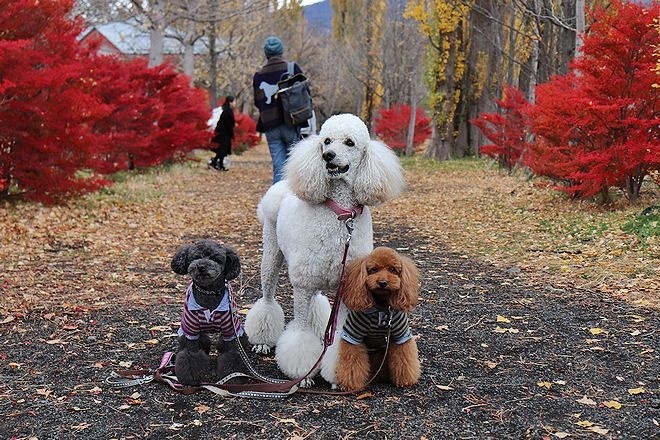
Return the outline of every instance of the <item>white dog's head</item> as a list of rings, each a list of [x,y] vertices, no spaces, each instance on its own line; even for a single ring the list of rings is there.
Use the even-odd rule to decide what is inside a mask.
[[[336,183],[344,183],[352,192],[357,202],[364,205],[374,205],[396,197],[402,192],[405,186],[403,171],[395,154],[385,145],[378,141],[371,140],[367,127],[358,117],[350,114],[343,114],[330,117],[322,126],[319,135],[310,137],[297,144],[293,149],[285,167],[285,175],[291,189],[300,198],[310,203],[321,203],[333,196],[332,191],[337,189]]]

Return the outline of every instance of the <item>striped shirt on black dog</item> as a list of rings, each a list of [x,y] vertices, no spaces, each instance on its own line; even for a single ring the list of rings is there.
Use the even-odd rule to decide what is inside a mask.
[[[219,305],[212,311],[201,306],[196,302],[192,291],[193,285],[191,282],[186,292],[186,299],[181,317],[181,323],[178,332],[178,336],[185,335],[188,340],[197,340],[200,333],[221,333],[222,337],[224,341],[230,341],[243,335],[244,330],[238,317],[232,317],[231,310],[236,310],[236,306],[229,285],[227,285],[224,296]]]
[[[404,343],[413,337],[408,324],[408,313],[394,310],[386,311],[373,307],[365,311],[356,311],[350,310],[342,331],[341,338],[347,342],[354,345],[364,343],[369,352],[383,351],[386,346],[386,338],[389,329],[390,335],[390,341],[399,345]]]

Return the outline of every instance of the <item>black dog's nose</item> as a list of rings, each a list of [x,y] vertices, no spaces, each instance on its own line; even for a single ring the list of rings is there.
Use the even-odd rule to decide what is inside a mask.
[[[378,280],[378,285],[379,287],[384,289],[384,288],[388,287],[388,282],[383,280],[379,281]]]
[[[328,151],[324,153],[323,152],[322,158],[323,156],[323,160],[327,162],[331,162],[336,156],[336,154],[332,151]]]

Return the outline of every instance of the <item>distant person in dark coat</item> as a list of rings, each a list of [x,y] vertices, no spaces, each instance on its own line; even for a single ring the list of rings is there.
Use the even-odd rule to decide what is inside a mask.
[[[212,150],[217,154],[209,161],[209,166],[218,170],[227,171],[227,169],[224,165],[225,158],[231,154],[231,143],[234,136],[234,130],[235,120],[233,111],[234,103],[234,96],[227,96],[222,105],[222,111],[215,129],[215,133],[212,141],[218,146]]]
[[[294,143],[301,139],[299,128],[289,126],[285,123],[280,102],[275,96],[278,89],[277,84],[282,78],[283,74],[287,73],[287,61],[283,59],[284,45],[278,37],[272,36],[266,39],[264,45],[264,51],[267,61],[258,72],[254,73],[253,80],[254,104],[259,109],[260,115],[258,123],[258,130],[265,133],[273,165],[273,184],[282,179],[284,165],[288,157],[291,148]],[[293,69],[293,74],[303,73],[300,66],[294,62]]]

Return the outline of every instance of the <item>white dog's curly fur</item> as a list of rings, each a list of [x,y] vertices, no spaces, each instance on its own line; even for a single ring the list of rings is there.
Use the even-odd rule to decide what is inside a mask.
[[[324,204],[326,200],[333,200],[347,209],[364,204],[364,211],[355,218],[353,234],[349,250],[349,260],[369,254],[373,248],[372,218],[368,206],[378,204],[398,196],[405,187],[403,171],[395,154],[383,143],[371,139],[367,127],[358,117],[348,114],[332,116],[324,123],[318,136],[309,137],[294,146],[285,168],[285,179],[272,186],[263,197],[257,209],[258,215],[263,224],[263,253],[261,267],[262,297],[255,304],[246,317],[245,328],[254,351],[267,354],[275,345],[277,362],[281,371],[292,378],[302,377],[313,367],[323,348],[322,338],[330,312],[330,304],[324,293],[335,292],[338,286],[344,247],[348,234],[344,222],[337,219],[337,214]],[[284,312],[274,297],[283,260],[287,262],[289,279],[293,287],[294,301],[294,318],[284,329]],[[336,342],[327,352],[322,365],[322,376],[333,384],[336,364]],[[343,306],[338,329],[342,327],[345,311]],[[311,379],[303,382],[304,387],[312,384]]]

